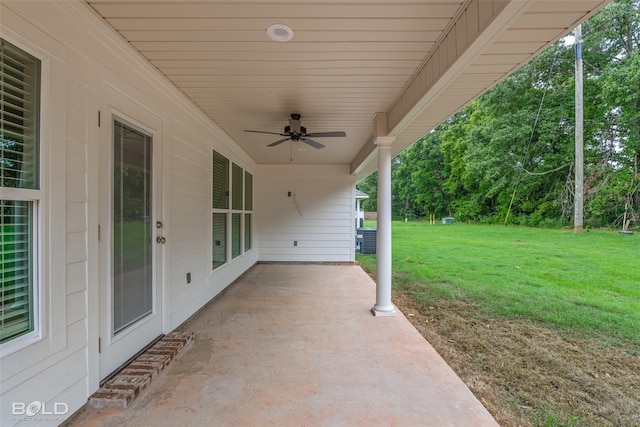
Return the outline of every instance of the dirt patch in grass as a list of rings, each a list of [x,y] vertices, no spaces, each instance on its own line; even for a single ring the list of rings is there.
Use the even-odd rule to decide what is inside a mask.
[[[445,299],[429,304],[418,303],[407,291],[394,291],[393,302],[441,355],[491,413],[501,426],[640,426],[640,348],[632,345],[606,347],[599,340],[569,337],[549,327],[520,319],[498,319],[487,316],[466,301]]]

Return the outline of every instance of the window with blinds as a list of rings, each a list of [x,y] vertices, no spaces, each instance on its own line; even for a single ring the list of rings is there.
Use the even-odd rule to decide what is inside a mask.
[[[241,253],[241,215],[243,214],[237,213],[233,213],[232,216],[231,232],[232,236],[232,258],[238,257]]]
[[[251,249],[252,243],[252,222],[251,218],[253,186],[253,177],[240,166],[232,162],[214,150],[213,154],[212,231],[212,244],[213,270],[240,256],[245,252]]]
[[[227,246],[226,242],[227,238],[226,228],[227,222],[227,214],[225,213],[214,212],[212,215],[213,241],[212,252],[212,268],[215,269],[226,263],[227,257]]]
[[[251,173],[245,171],[244,182],[244,207],[245,211],[244,216],[244,252],[251,250],[252,246],[252,216],[251,212],[253,208],[253,177]]]
[[[232,165],[232,210],[243,210],[243,169],[239,166],[234,163]]]
[[[244,220],[244,248],[245,252],[251,249],[252,247],[252,222],[251,217],[253,216],[249,213],[245,213]]]
[[[225,157],[215,151],[214,150],[213,155],[213,209],[229,209],[229,160]]]
[[[229,207],[229,161],[226,157],[213,150],[213,161],[212,206],[213,210],[212,215],[212,268],[216,269],[227,262],[227,211]]]
[[[0,202],[0,344],[35,331],[35,276],[36,254],[35,246],[36,234],[34,227],[40,195],[39,170],[39,127],[40,61],[5,40],[0,39],[0,187],[12,189],[4,192]]]
[[[243,208],[243,178],[244,172],[242,168],[234,163],[232,163],[231,187],[232,209],[235,211],[241,211]],[[242,232],[241,213],[233,212],[231,219],[231,243],[232,259],[240,256],[242,250],[241,247]]]
[[[244,209],[248,211],[252,211],[252,202],[253,188],[252,184],[253,178],[251,173],[245,171],[245,192],[244,199],[245,197],[244,205]]]

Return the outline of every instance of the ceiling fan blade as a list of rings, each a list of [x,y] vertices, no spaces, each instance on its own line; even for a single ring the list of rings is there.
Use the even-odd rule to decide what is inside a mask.
[[[324,132],[310,133],[305,135],[305,136],[314,137],[346,137],[346,133],[343,131],[335,131],[333,132]]]
[[[317,149],[321,149],[325,147],[326,146],[318,142],[308,138],[300,138],[300,141],[312,147]]]
[[[279,140],[267,145],[269,147],[273,147],[278,145],[290,139],[291,138],[286,138]]]
[[[274,135],[287,136],[284,134],[275,132],[271,132],[252,130],[244,130],[244,132],[258,133],[265,134],[270,134]]]

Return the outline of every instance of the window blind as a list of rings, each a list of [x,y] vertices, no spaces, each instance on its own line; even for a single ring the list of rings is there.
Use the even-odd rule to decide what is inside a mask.
[[[0,39],[0,186],[16,188],[38,188],[38,146],[37,142],[39,131],[39,103],[40,61],[4,40]]]
[[[232,244],[232,258],[235,258],[240,255],[241,251],[241,213],[232,213],[232,224],[231,228]]]
[[[245,252],[251,249],[252,245],[252,221],[251,214],[247,213],[246,212],[244,219],[244,248]]]
[[[212,268],[214,269],[226,263],[226,250],[227,246],[226,242],[227,238],[226,227],[227,217],[227,213],[212,213],[212,226],[213,234],[212,245],[213,243],[212,252]]]
[[[252,211],[252,184],[253,178],[251,173],[245,171],[245,194],[244,196],[245,200],[245,204],[244,209],[248,211]]]
[[[243,210],[243,169],[239,166],[234,163],[232,165],[232,209],[237,210]]]
[[[229,160],[225,157],[215,151],[214,150],[213,155],[213,208],[218,209],[228,209],[229,205]]]
[[[39,160],[38,149],[39,123],[40,61],[4,40],[0,38],[0,187],[8,187],[16,189],[19,198],[21,189],[39,189]],[[0,343],[33,331],[35,326],[34,305],[34,246],[35,234],[33,228],[35,212],[37,211],[37,199],[25,200],[34,197],[32,192],[30,197],[23,197],[19,200],[4,199],[0,200]]]
[[[1,283],[0,292],[0,342],[4,342],[12,338],[33,330],[32,295],[33,284],[32,263],[32,243],[33,239],[32,220],[33,202],[21,201],[0,200],[0,279]]]

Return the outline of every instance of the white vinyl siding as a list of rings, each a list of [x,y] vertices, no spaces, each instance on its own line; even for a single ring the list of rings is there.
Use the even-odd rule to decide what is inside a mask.
[[[327,262],[352,262],[355,258],[355,225],[353,219],[355,212],[355,179],[349,172],[348,166],[336,165],[261,165],[258,170],[260,178],[256,183],[256,212],[260,213],[256,220],[256,238],[260,261]]]
[[[69,415],[81,408],[99,385],[99,330],[101,297],[98,286],[102,264],[99,248],[107,235],[99,220],[103,207],[110,200],[101,196],[99,171],[105,161],[101,154],[103,128],[109,123],[108,101],[100,88],[107,87],[121,93],[162,120],[163,149],[159,150],[162,211],[163,234],[168,238],[162,250],[163,333],[176,328],[258,261],[258,252],[251,250],[215,271],[211,269],[212,179],[212,150],[216,150],[246,170],[255,170],[256,163],[191,102],[82,3],[75,2],[0,2],[0,37],[41,60],[41,92],[39,130],[32,135],[40,135],[39,152],[32,152],[32,159],[41,161],[37,171],[41,188],[0,187],[0,199],[23,202],[32,207],[31,236],[35,285],[34,330],[0,344],[0,425],[7,427],[22,422],[12,415],[12,402],[45,402],[48,409],[57,401],[69,405]],[[230,256],[230,207],[221,211],[223,238]],[[101,109],[101,126],[97,125]],[[0,265],[0,274],[7,268]],[[187,285],[188,272],[192,280]]]
[[[0,344],[35,331],[37,314],[36,299],[37,288],[36,271],[37,261],[36,228],[39,202],[41,198],[39,178],[39,119],[40,61],[4,40],[0,39],[0,186],[3,190],[0,207]]]

